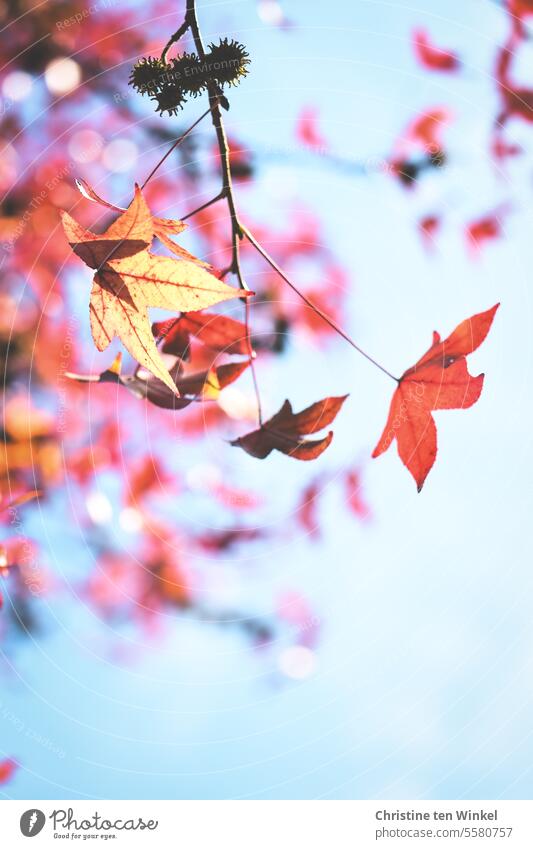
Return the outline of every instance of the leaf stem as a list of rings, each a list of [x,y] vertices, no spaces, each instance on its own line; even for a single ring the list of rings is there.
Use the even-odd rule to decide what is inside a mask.
[[[399,379],[390,372],[360,347],[355,342],[339,325],[301,292],[291,281],[275,261],[255,238],[247,228],[241,225],[242,231],[248,240],[265,260],[297,295],[340,336],[353,348],[375,366],[394,381],[399,383]]]
[[[215,197],[191,211],[184,216],[180,217],[180,221],[184,221],[200,212],[214,204],[225,197],[223,191],[220,191]]]
[[[166,63],[166,57],[169,50],[172,45],[178,41],[187,32],[189,28],[189,24],[187,20],[184,20],[183,24],[179,27],[177,31],[171,36],[164,48],[161,55],[161,59],[163,63]]]
[[[152,170],[141,185],[141,189],[144,189],[145,187],[155,174],[160,167],[170,155],[184,140],[196,127],[202,120],[210,114],[212,108],[209,108],[177,139],[173,143],[169,149]]]

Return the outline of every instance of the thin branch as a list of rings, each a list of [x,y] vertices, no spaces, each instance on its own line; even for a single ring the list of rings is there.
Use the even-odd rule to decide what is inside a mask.
[[[221,160],[222,182],[220,197],[226,197],[231,220],[232,234],[232,260],[230,269],[237,277],[241,288],[249,290],[243,275],[240,260],[240,244],[244,235],[267,262],[296,294],[339,335],[354,349],[395,382],[400,382],[396,377],[355,343],[353,339],[331,318],[304,295],[291,281],[275,261],[242,223],[238,217],[233,191],[229,154],[229,147],[220,109],[220,95],[214,83],[209,83],[208,89],[210,109],[216,133]],[[196,50],[201,60],[205,58],[205,51],[196,14],[196,0],[187,0],[185,21],[192,34]],[[245,301],[245,320],[249,350],[249,357],[257,403],[259,425],[262,424],[261,404],[254,364],[254,354],[250,339],[249,314],[249,305]]]
[[[348,342],[348,344],[375,366],[392,379],[398,383],[400,380],[357,345],[354,341],[338,324],[311,301],[295,286],[275,261],[254,237],[247,228],[241,225],[244,234],[249,241],[256,249],[265,260],[297,295],[338,334]]]
[[[208,82],[208,93],[211,115],[216,134],[221,164],[222,187],[218,197],[226,199],[231,222],[232,259],[230,268],[232,273],[236,275],[241,288],[250,291],[244,277],[240,261],[240,243],[243,238],[244,232],[238,216],[234,196],[230,165],[230,150],[220,108],[223,96],[214,82]],[[250,307],[245,299],[245,323],[249,362],[253,381],[259,426],[262,425],[262,408],[255,366],[255,354],[252,347],[250,329]],[[196,0],[187,0],[185,22],[190,30],[194,41],[195,48],[200,59],[205,60],[205,50],[196,14]]]
[[[220,102],[215,85],[211,83],[208,87],[209,97],[213,123],[216,131],[222,167],[222,194],[226,197],[232,225],[232,260],[231,269],[237,276],[242,288],[249,289],[243,277],[240,262],[240,243],[244,235],[262,256],[300,298],[350,345],[370,362],[393,380],[399,382],[395,376],[359,347],[341,327],[297,289],[273,259],[242,224],[237,213],[233,192],[229,155],[229,147],[220,109]],[[190,28],[198,55],[201,59],[205,59],[205,51],[196,15],[196,0],[187,0],[185,20]],[[259,421],[261,425],[261,411],[259,395],[257,388],[251,343],[250,344],[250,361],[256,392]],[[245,302],[247,329],[247,336],[250,340],[248,320],[249,308]]]
[[[250,307],[249,298],[245,298],[245,322],[247,346],[248,350],[248,355],[256,400],[258,424],[261,428],[263,424],[263,418],[262,405],[259,387],[255,365],[255,352],[252,347],[250,327]]]
[[[203,113],[179,138],[175,140],[169,149],[162,158],[156,165],[144,181],[140,189],[144,189],[145,187],[155,174],[160,167],[170,155],[185,139],[207,115],[211,113],[211,108]]]
[[[166,63],[166,57],[169,50],[172,45],[180,40],[181,37],[188,31],[189,27],[187,20],[185,20],[178,30],[172,35],[162,51],[161,58],[162,62]]]
[[[141,189],[144,189],[147,184],[151,179],[159,168],[172,152],[190,133],[210,112],[212,109],[208,109],[175,141],[163,157],[156,165],[142,184]],[[113,247],[98,268],[97,272],[101,271],[104,266],[124,243],[126,241],[126,237],[124,237]]]
[[[180,218],[181,221],[184,221],[191,217],[195,215],[214,204],[225,197],[224,193],[221,191],[216,196]]]

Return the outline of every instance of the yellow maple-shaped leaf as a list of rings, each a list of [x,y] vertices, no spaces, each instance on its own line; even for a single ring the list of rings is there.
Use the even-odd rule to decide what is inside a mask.
[[[133,256],[151,245],[153,237],[153,219],[140,189],[136,185],[134,199],[130,205],[103,234],[98,235],[86,230],[73,218],[66,212],[61,213],[63,226],[68,240],[73,250],[90,268],[98,269],[106,262]]]
[[[187,226],[184,222],[177,219],[170,219],[152,216],[153,228],[153,233],[165,247],[181,258],[188,259],[206,268],[211,268],[210,264],[196,257],[180,245],[174,242],[170,237],[181,233]],[[83,179],[76,179],[77,186],[81,194],[87,199],[116,212],[125,212],[124,208],[115,205],[104,199],[96,193],[94,189]]]
[[[153,254],[148,249],[152,241],[154,230],[154,221],[140,189],[136,187],[134,199],[126,211],[101,235],[94,234],[80,226],[67,212],[62,214],[63,226],[72,249],[86,264],[95,269],[90,305],[91,330],[96,347],[102,352],[116,335],[132,356],[143,366],[179,395],[174,382],[155,344],[148,313],[150,307],[186,312],[199,310],[234,297],[245,297],[248,293],[229,286],[202,267],[189,260],[178,260]]]

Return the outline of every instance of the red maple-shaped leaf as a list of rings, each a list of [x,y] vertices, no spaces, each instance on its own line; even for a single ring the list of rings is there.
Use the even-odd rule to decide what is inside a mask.
[[[287,399],[280,410],[257,430],[235,440],[231,444],[242,448],[251,455],[260,459],[266,458],[274,449],[300,460],[311,460],[317,458],[330,444],[334,434],[330,431],[324,438],[316,440],[306,440],[305,435],[316,433],[326,427],[334,420],[348,395],[337,397],[328,397],[295,414],[290,403]]]
[[[177,319],[155,323],[152,328],[155,335],[163,338],[162,353],[178,356],[182,359],[189,359],[191,340],[191,336],[195,337],[210,349],[228,354],[247,355],[249,350],[246,326],[241,322],[227,316],[210,313],[191,312],[183,315]]]
[[[389,416],[383,433],[371,456],[376,457],[385,452],[396,438],[400,458],[414,478],[420,491],[437,455],[437,433],[432,411],[440,409],[466,408],[472,406],[479,398],[483,386],[484,374],[474,377],[468,373],[466,356],[478,348],[487,335],[499,303],[487,311],[475,315],[459,324],[447,339],[441,341],[439,334],[435,332],[432,346],[413,367],[408,369],[400,378],[390,406]]]

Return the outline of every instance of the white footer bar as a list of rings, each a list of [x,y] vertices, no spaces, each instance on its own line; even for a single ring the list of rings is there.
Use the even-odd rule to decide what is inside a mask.
[[[533,846],[533,803],[528,801],[315,801],[19,801],[0,801],[0,844],[5,847],[32,846],[36,848],[76,844],[81,845],[126,847],[131,846],[195,849],[257,849],[358,849],[396,847],[436,849],[448,847],[495,847],[499,849],[525,849]]]

